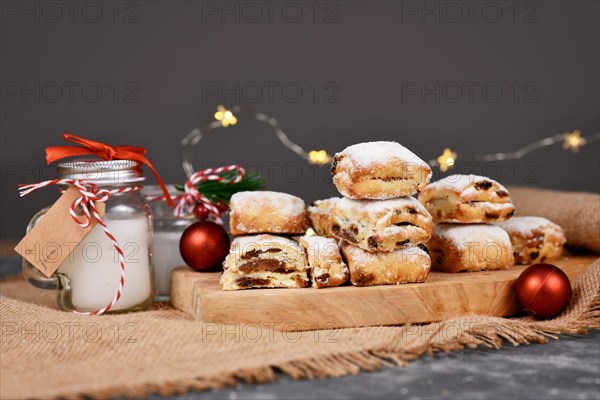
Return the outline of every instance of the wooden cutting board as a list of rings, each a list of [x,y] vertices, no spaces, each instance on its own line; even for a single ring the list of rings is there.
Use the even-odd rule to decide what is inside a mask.
[[[426,283],[383,286],[360,287],[346,286],[322,289],[307,288],[299,289],[254,289],[234,291],[223,291],[218,282],[220,273],[198,273],[187,267],[179,267],[172,272],[171,301],[173,306],[193,316],[196,320],[213,323],[254,324],[266,324],[280,330],[307,330],[433,322],[464,315],[473,314],[496,316],[514,315],[520,310],[513,293],[513,283],[526,266],[514,266],[506,270],[490,272],[452,273],[431,272]],[[571,280],[586,269],[597,257],[592,255],[575,256],[570,255],[551,262],[564,270]]]

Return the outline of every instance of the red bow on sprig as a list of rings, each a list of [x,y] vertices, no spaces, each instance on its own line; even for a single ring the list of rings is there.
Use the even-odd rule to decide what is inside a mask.
[[[150,168],[154,175],[163,192],[167,202],[171,206],[175,205],[169,194],[165,184],[152,164],[146,157],[146,149],[142,147],[128,146],[124,145],[114,146],[80,137],[72,134],[65,133],[62,137],[66,140],[81,146],[54,146],[46,148],[46,159],[49,165],[53,162],[67,157],[87,155],[94,155],[106,160],[132,160],[142,163]]]

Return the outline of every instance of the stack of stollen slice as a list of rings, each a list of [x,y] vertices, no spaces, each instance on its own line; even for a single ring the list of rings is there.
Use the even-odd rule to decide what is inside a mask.
[[[566,240],[561,228],[547,219],[539,217],[513,217],[515,209],[507,189],[491,178],[477,175],[450,175],[427,186],[419,196],[419,200],[431,214],[435,222],[435,228],[428,246],[432,260],[432,268],[447,272],[493,270],[504,269],[516,263],[525,264],[559,258]]]
[[[351,146],[336,154],[332,163],[333,182],[344,198],[333,198],[314,202],[308,209],[308,214],[314,229],[320,235],[334,237],[340,241],[342,253],[350,270],[350,282],[356,286],[363,286],[423,282],[427,276],[432,263],[424,245],[430,238],[433,228],[432,218],[427,211],[413,196],[426,186],[431,176],[431,169],[426,163],[409,150],[395,142],[368,142]]]
[[[237,236],[231,244],[230,251],[223,264],[224,270],[220,282],[224,290],[233,290],[255,288],[301,288],[311,285],[317,288],[341,285],[348,280],[348,269],[342,260],[337,242],[329,238],[313,236],[297,236],[305,234],[309,226],[304,200],[290,194],[268,191],[252,191],[233,194],[230,203],[230,232]]]
[[[289,194],[266,191],[249,191],[235,193],[230,199],[230,233],[237,236],[232,242],[230,251],[223,264],[224,270],[220,282],[224,290],[233,290],[253,288],[301,288],[309,285],[306,256],[304,251],[297,242],[291,239],[290,235],[304,234],[309,226],[304,200]]]
[[[448,272],[492,270],[504,269],[514,264],[513,250],[509,236],[505,230],[492,224],[508,220],[515,212],[509,193],[505,187],[490,178],[476,175],[450,175],[427,186],[419,195],[419,200],[431,214],[435,222],[435,228],[428,246],[432,260],[432,267],[437,270]]]

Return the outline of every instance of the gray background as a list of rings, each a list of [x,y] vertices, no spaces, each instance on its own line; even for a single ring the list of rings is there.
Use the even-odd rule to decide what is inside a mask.
[[[462,162],[469,162],[476,153],[511,151],[538,139],[577,128],[587,135],[599,131],[600,7],[597,1],[553,1],[521,2],[515,10],[514,2],[473,2],[470,10],[464,3],[367,1],[320,2],[315,9],[314,2],[273,2],[271,15],[266,3],[227,2],[229,13],[222,15],[223,2],[157,1],[108,2],[55,3],[2,1],[1,14],[1,234],[3,240],[19,238],[32,214],[57,196],[51,188],[19,200],[15,184],[46,179],[54,173],[44,165],[44,147],[62,144],[61,133],[70,132],[109,143],[145,146],[166,182],[183,181],[179,140],[196,126],[208,123],[217,104],[242,104],[276,117],[293,140],[307,149],[326,149],[332,153],[356,142],[380,139],[397,140],[427,160],[437,157],[446,145],[457,151]],[[308,201],[336,194],[327,169],[310,166],[279,144],[267,125],[241,117],[237,127],[218,130],[200,143],[195,161],[198,167],[214,164],[240,163],[263,172],[270,188],[300,195]],[[599,192],[599,142],[594,142],[575,155],[556,146],[539,150],[517,163],[469,164],[472,172],[484,173],[505,183]],[[419,89],[435,89],[440,84],[436,94]],[[434,12],[423,15],[423,6]],[[274,87],[272,98],[267,88]],[[475,87],[470,97],[468,87]]]

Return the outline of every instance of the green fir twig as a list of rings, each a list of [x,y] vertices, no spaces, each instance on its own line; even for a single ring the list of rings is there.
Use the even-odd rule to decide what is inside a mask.
[[[264,189],[266,183],[258,173],[247,173],[242,180],[236,183],[231,183],[215,181],[207,181],[199,183],[197,186],[198,191],[209,199],[212,203],[222,203],[228,205],[232,195],[238,192]],[[235,171],[229,171],[221,174],[222,177],[227,180],[233,180],[238,173]],[[179,191],[184,191],[184,185],[180,184],[176,184],[175,186]]]

